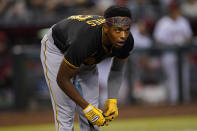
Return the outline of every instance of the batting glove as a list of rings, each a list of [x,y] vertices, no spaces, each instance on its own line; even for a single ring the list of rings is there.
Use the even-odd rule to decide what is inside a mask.
[[[86,117],[89,121],[91,123],[94,125],[101,126],[103,126],[105,122],[105,119],[103,115],[101,114],[103,113],[102,110],[101,110],[97,108],[96,108],[90,104],[83,110],[83,111]]]
[[[117,117],[118,115],[118,114],[117,99],[109,99],[105,101],[105,110],[106,112],[105,111],[104,116],[106,120],[106,121],[110,121]]]

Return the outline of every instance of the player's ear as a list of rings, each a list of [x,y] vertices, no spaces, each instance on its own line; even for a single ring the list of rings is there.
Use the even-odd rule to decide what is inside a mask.
[[[109,27],[106,23],[103,25],[103,29],[104,33],[108,32],[109,28]]]

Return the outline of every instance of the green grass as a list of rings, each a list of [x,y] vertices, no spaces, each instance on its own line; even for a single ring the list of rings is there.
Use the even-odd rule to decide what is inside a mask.
[[[110,125],[106,127],[102,127],[101,130],[102,131],[197,131],[197,115],[192,115],[194,116],[186,116],[168,117],[148,118],[139,118],[120,120],[116,120],[110,123]],[[0,128],[0,131],[55,131],[55,128],[53,124],[49,124],[51,125],[46,125],[26,126],[22,126],[8,127]],[[79,128],[77,124],[75,126],[75,131],[79,131]]]

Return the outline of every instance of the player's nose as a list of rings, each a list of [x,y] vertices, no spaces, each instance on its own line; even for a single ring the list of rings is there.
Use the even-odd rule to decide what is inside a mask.
[[[120,34],[120,39],[121,41],[125,41],[127,37],[126,34],[126,32],[125,31],[121,31]]]

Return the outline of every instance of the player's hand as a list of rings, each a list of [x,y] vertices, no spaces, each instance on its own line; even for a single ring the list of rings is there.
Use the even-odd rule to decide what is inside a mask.
[[[90,104],[83,110],[83,111],[88,120],[94,125],[101,126],[103,126],[105,122],[105,119],[103,115],[101,114],[103,113],[102,110],[99,109],[95,107]]]
[[[105,109],[106,113],[105,111],[104,116],[106,120],[106,122],[111,121],[118,116],[118,110],[117,103],[117,99],[109,99],[105,101]]]

